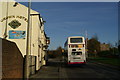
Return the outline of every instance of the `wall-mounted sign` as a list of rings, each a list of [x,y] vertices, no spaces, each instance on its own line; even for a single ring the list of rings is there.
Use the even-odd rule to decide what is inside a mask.
[[[10,30],[9,33],[9,39],[25,39],[26,33],[26,31],[22,31]]]
[[[2,23],[5,19],[6,20],[12,18],[18,18],[23,20],[27,22],[28,22],[28,19],[27,18],[23,16],[19,16],[11,15],[12,16],[7,16],[2,19],[1,20]]]
[[[19,27],[21,24],[18,20],[14,20],[12,21],[8,24],[11,28],[15,29]]]

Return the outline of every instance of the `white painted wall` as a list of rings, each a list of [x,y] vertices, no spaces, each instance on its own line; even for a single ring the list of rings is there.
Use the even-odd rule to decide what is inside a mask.
[[[2,2],[1,1],[0,6],[2,6],[2,9],[0,9],[2,12],[2,17],[0,17],[0,37],[3,38],[4,38],[5,28],[7,29],[7,38],[5,39],[12,41],[16,43],[24,58],[24,55],[26,55],[26,44],[27,38],[26,40],[27,36],[27,27],[28,21],[27,23],[28,15],[28,9],[27,7],[23,5],[18,3],[16,7],[13,7],[13,6],[15,3],[15,1],[11,2]],[[42,65],[43,62],[43,60],[45,65],[45,62],[43,58],[45,53],[43,50],[43,45],[45,45],[45,42],[44,41],[46,37],[45,38],[44,30],[44,26],[45,25],[41,26],[41,22],[39,21],[43,21],[42,17],[41,19],[39,19],[39,13],[33,10],[31,10],[31,14],[38,14],[38,15],[31,15],[30,20],[31,22],[30,29],[31,27],[30,32],[31,30],[30,34],[30,38],[31,46],[29,48],[31,49],[30,52],[31,50],[30,54],[37,57],[37,63],[36,61],[37,67],[36,65],[36,70],[39,70]],[[26,31],[26,35],[25,39],[9,39],[9,32],[10,30],[19,31]],[[14,20],[18,20],[21,24],[18,28],[14,29],[9,26],[8,24],[12,21]],[[9,16],[15,16],[11,18],[10,17],[7,19],[3,19]],[[16,16],[21,16],[25,18],[26,19],[19,18]]]
[[[1,22],[2,26],[1,25],[2,29],[2,35],[0,37],[2,37],[3,39],[5,31],[5,27],[7,27],[7,38],[5,38],[16,43],[22,53],[23,57],[26,53],[26,38],[24,39],[9,39],[9,30],[12,30],[17,31],[17,30],[21,31],[19,30],[26,31],[27,27],[27,22],[25,20],[18,18],[16,18],[18,16],[22,16],[27,18],[27,13],[26,15],[27,11],[27,7],[24,6],[20,4],[17,5],[19,6],[13,7],[13,6],[15,2],[10,2],[6,3],[8,2],[3,2],[2,7],[3,5],[2,10],[2,14],[3,14],[1,19],[0,17],[0,21],[1,20],[6,17],[9,16],[14,16],[16,17],[14,18],[8,18],[8,19]],[[17,28],[15,29],[11,28],[8,24],[13,20],[18,20],[21,24],[22,25]]]
[[[31,54],[35,56],[37,56],[37,60],[36,64],[38,65],[36,67],[37,71],[40,67],[40,65],[39,60],[40,62],[39,57],[40,57],[39,48],[39,33],[40,29],[39,26],[40,28],[39,14],[37,15],[32,15],[31,18],[33,20],[31,20],[33,24],[32,25],[32,30],[31,34],[32,32],[31,37],[31,49],[32,53]]]

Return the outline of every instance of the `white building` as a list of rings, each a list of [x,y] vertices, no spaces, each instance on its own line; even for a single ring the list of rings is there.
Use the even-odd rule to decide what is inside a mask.
[[[0,11],[2,10],[2,17],[0,17],[0,37],[2,38],[6,38],[8,40],[12,41],[16,43],[23,56],[23,58],[26,54],[27,35],[28,19],[28,7],[25,6],[21,4],[14,1],[12,2],[2,2],[1,1],[0,6],[2,6],[2,9]],[[29,55],[36,56],[36,70],[39,70],[41,66],[46,64],[45,59],[46,49],[44,49],[47,45],[47,39],[44,29],[44,22],[43,18],[41,18],[40,14],[37,12],[31,9],[30,12],[30,35],[29,33],[30,37],[30,48],[29,46],[30,51]]]

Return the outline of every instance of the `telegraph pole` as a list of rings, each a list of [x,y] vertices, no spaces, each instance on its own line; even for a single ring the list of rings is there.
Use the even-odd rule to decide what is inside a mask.
[[[30,14],[31,4],[31,0],[29,0],[28,3],[28,18],[27,31],[27,37],[26,48],[26,52],[25,65],[25,79],[28,80],[30,74],[29,67],[29,61],[30,47]]]

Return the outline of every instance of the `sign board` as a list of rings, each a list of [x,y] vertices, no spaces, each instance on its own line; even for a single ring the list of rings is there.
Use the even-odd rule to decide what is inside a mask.
[[[15,29],[19,27],[21,24],[18,20],[14,20],[12,21],[8,24],[11,28]]]
[[[26,31],[22,31],[10,30],[9,33],[9,39],[25,39],[26,33]]]

